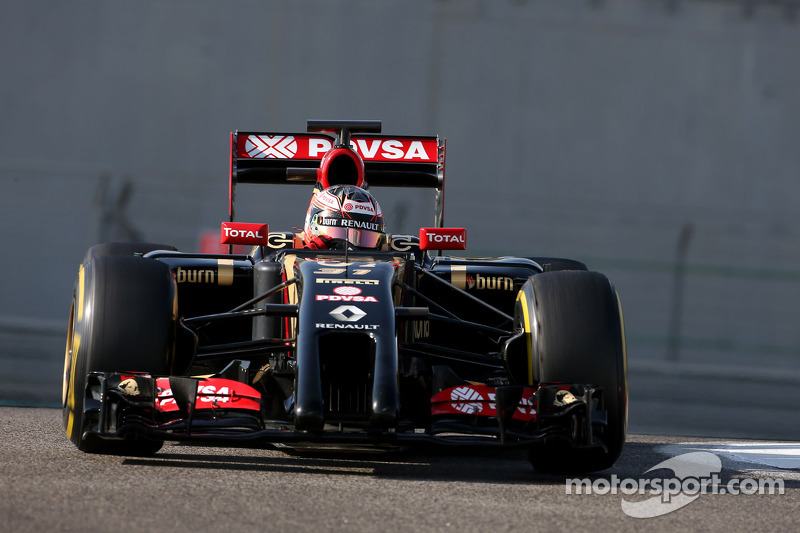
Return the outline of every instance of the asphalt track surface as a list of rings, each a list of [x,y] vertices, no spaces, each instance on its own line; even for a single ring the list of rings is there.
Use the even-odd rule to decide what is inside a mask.
[[[632,518],[622,511],[622,500],[641,501],[652,498],[651,494],[567,494],[565,476],[537,475],[519,452],[473,454],[417,452],[400,454],[298,455],[271,449],[212,448],[171,444],[149,458],[91,455],[78,452],[63,434],[58,409],[0,407],[0,475],[0,531],[227,531],[493,531],[659,531],[663,530],[792,531],[800,530],[800,445],[738,441],[727,444],[728,452],[714,454],[722,460],[721,482],[742,478],[783,481],[784,494],[702,494],[683,507],[655,518]],[[646,472],[668,458],[699,450],[717,450],[721,440],[632,435],[615,467],[588,478],[592,480],[635,479],[674,478],[675,472],[663,469]],[[731,443],[746,451],[766,449],[767,464],[742,463],[741,456],[728,454]]]

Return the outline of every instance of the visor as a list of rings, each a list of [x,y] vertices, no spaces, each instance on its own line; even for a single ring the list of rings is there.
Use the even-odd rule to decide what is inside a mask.
[[[384,243],[386,238],[384,233],[366,230],[332,226],[322,226],[320,225],[315,228],[317,233],[327,236],[334,240],[344,240],[352,245],[360,248],[375,249],[381,248]]]

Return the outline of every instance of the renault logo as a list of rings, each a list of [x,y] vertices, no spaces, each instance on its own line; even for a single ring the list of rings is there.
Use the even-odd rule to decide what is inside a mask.
[[[343,322],[356,322],[367,314],[360,309],[352,305],[342,305],[331,311],[329,314],[336,319]]]

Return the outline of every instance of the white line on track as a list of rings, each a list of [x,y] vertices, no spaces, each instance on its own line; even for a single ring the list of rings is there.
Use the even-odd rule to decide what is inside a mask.
[[[706,451],[716,454],[733,463],[735,468],[745,472],[779,477],[787,479],[800,479],[800,442],[742,441],[740,442],[707,442],[697,443],[689,442],[659,446],[655,448],[656,452],[672,456],[695,451]]]

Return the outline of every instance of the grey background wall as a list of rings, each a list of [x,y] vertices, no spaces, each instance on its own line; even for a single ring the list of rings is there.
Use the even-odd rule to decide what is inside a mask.
[[[308,118],[382,119],[386,133],[440,135],[448,139],[446,223],[466,226],[472,254],[556,255],[582,259],[614,280],[624,302],[631,360],[677,358],[698,363],[796,367],[800,351],[800,246],[800,180],[800,13],[779,2],[618,0],[282,1],[253,0],[29,1],[1,0],[0,7],[0,239],[4,252],[0,282],[0,329],[27,341],[7,341],[26,354],[46,352],[58,361],[74,275],[85,249],[96,242],[134,238],[168,243],[193,251],[203,230],[216,229],[227,214],[227,134],[234,129],[302,131]],[[300,224],[309,196],[304,187],[250,188],[238,196],[240,218],[287,228]],[[394,232],[410,231],[432,220],[432,197],[424,192],[379,193]]]

